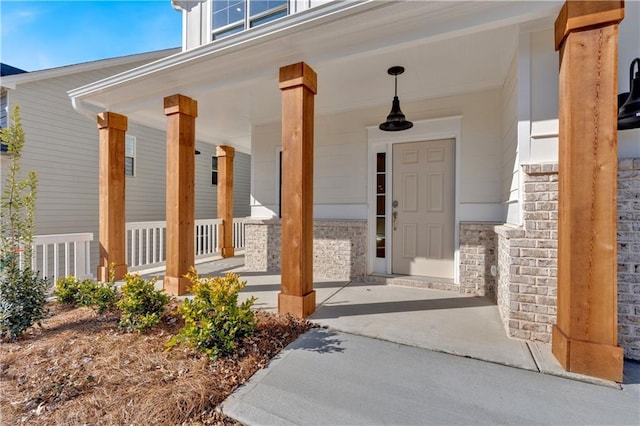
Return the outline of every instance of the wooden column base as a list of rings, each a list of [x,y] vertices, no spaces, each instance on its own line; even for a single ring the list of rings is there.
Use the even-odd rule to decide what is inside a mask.
[[[621,383],[623,380],[623,349],[617,346],[608,345],[570,339],[557,325],[554,325],[552,332],[552,352],[563,368],[568,371],[614,381]]]
[[[101,282],[108,282],[110,277],[109,276],[110,271],[111,267],[109,266],[97,266],[97,280]],[[128,265],[124,264],[114,265],[114,270],[115,280],[119,280],[123,279],[124,275],[126,275],[128,271]]]
[[[189,280],[183,277],[178,277],[164,276],[163,290],[169,295],[174,296],[181,296],[189,293],[191,288],[192,284]]]
[[[299,296],[280,293],[278,295],[278,312],[281,314],[290,314],[300,318],[305,318],[314,313],[316,308],[316,292],[314,290],[303,296]]]
[[[226,248],[221,248],[221,254],[223,258],[233,257],[235,252],[234,249],[234,247],[224,247]]]

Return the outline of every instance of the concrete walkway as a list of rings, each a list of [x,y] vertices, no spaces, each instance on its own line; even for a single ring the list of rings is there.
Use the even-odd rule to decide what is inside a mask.
[[[619,386],[613,383],[564,372],[550,352],[550,346],[509,339],[506,335],[496,305],[489,299],[433,290],[319,280],[315,284],[318,308],[310,320],[322,327],[313,329],[300,338],[222,404],[223,412],[245,424],[618,424],[640,425],[640,363],[627,363],[625,367],[625,385]],[[280,284],[280,275],[244,271],[241,256],[198,266],[200,274],[219,274],[231,271],[239,273],[248,284],[241,297],[258,296],[257,308],[275,311]]]

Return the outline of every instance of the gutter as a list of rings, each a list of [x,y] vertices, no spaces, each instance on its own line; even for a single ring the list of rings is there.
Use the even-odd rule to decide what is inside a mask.
[[[87,103],[72,96],[71,101],[72,105],[75,110],[82,115],[94,121],[99,113],[104,112],[104,110],[94,106],[93,108],[89,107]]]

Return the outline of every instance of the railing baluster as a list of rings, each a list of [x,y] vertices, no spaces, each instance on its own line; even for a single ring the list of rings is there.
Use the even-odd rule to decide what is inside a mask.
[[[69,253],[69,244],[68,242],[64,242],[64,260],[63,258],[64,264],[64,273],[65,277],[70,275],[69,274],[69,264],[70,260]]]
[[[58,265],[59,257],[58,253],[59,249],[59,245],[57,243],[53,244],[53,281],[54,283],[57,279],[58,273]]]
[[[139,229],[138,232],[138,263],[139,265],[143,264],[143,246],[142,242],[143,238],[142,231],[143,233],[143,229]]]
[[[47,278],[48,272],[48,244],[44,244],[43,247],[43,264],[42,271],[43,277]]]
[[[147,229],[146,232],[146,248],[145,252],[146,256],[145,260],[147,263],[151,263],[150,254],[151,235],[152,229]]]

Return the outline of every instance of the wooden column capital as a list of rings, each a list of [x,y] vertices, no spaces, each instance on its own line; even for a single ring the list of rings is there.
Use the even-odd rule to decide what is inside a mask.
[[[624,17],[624,0],[601,0],[597,1],[589,0],[572,0],[565,2],[555,22],[555,42],[556,50],[559,50],[565,39],[570,32],[600,25],[606,25],[619,23]]]
[[[126,116],[122,115],[112,112],[105,112],[97,114],[97,126],[99,130],[108,128],[116,130],[125,131],[125,133],[128,129],[128,119]]]
[[[227,146],[217,146],[216,149],[216,156],[219,157],[228,157],[233,158],[235,155],[235,150],[233,147]]]
[[[198,110],[197,101],[184,95],[176,94],[164,98],[164,112],[166,116],[174,114],[179,113],[195,118],[198,116]]]
[[[313,94],[317,94],[317,75],[315,71],[304,62],[300,62],[286,66],[280,68],[279,75],[279,82],[280,80],[279,88],[282,90],[303,86],[310,90]]]

